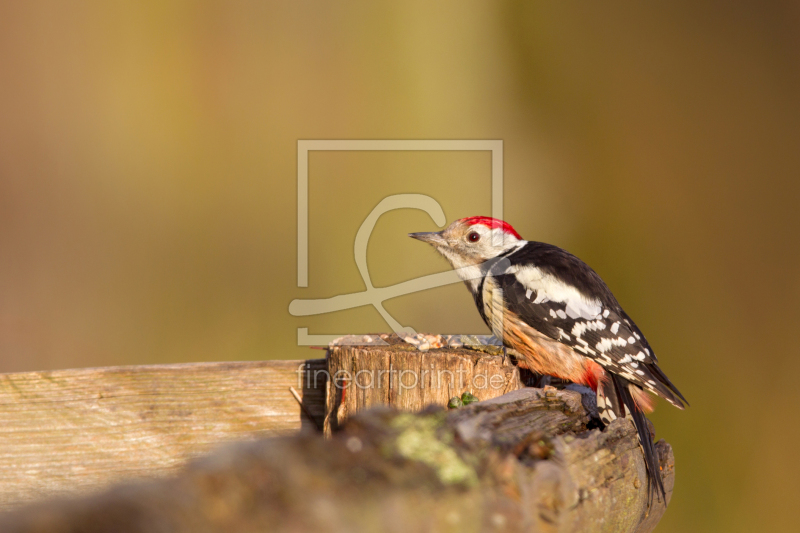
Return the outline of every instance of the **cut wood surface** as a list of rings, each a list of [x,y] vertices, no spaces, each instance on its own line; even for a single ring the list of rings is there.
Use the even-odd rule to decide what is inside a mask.
[[[117,488],[104,494],[79,500],[43,503],[0,517],[0,531],[7,533],[93,533],[110,532],[131,533],[159,531],[195,533],[284,531],[299,532],[445,531],[572,532],[650,532],[664,511],[665,503],[655,504],[647,514],[647,482],[642,454],[631,421],[619,419],[603,431],[586,429],[588,418],[577,392],[527,388],[450,412],[441,409],[415,414],[380,408],[359,413],[329,440],[313,432],[231,446],[196,461],[173,478]],[[662,441],[656,445],[668,498],[672,492],[675,471],[670,446]]]
[[[218,444],[237,440],[294,433],[302,427],[321,427],[324,414],[325,372],[316,372],[325,368],[325,360],[181,364],[84,369],[0,375],[0,510],[42,497],[74,494],[99,489],[122,480],[166,475],[173,472],[192,458],[207,452]],[[305,372],[315,373],[317,388],[306,386]],[[290,387],[295,389],[303,405],[293,396]]]

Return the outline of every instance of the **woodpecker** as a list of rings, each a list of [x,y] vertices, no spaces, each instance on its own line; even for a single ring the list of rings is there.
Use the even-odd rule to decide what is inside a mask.
[[[653,399],[643,391],[658,395],[682,410],[688,402],[658,366],[656,356],[643,334],[622,308],[610,290],[597,273],[577,257],[554,245],[525,240],[506,222],[488,217],[471,217],[457,220],[441,232],[413,233],[408,236],[430,244],[446,258],[472,293],[480,315],[496,336],[520,355],[519,365],[539,374],[549,375],[590,387],[595,391],[600,419],[605,425],[618,418],[632,418],[644,455],[649,481],[649,503],[654,495],[666,498],[653,441],[644,414],[653,411]]]

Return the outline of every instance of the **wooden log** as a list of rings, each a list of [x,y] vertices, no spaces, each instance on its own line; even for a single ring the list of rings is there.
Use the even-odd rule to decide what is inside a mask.
[[[478,349],[465,346],[454,347],[442,346],[442,336],[420,335],[421,340],[412,339],[407,343],[396,335],[380,335],[385,344],[380,346],[346,345],[330,346],[327,356],[330,381],[327,393],[325,427],[326,435],[339,428],[349,416],[378,405],[385,405],[411,412],[419,411],[430,405],[446,406],[450,398],[469,391],[480,400],[494,398],[523,387],[517,368],[498,346],[477,345]],[[431,348],[421,351],[417,347],[422,342],[428,344],[427,339],[435,339]],[[342,338],[345,343],[352,339]]]
[[[330,440],[311,433],[234,446],[197,461],[172,479],[120,487],[96,497],[37,505],[0,518],[0,531],[8,533],[126,532],[169,531],[175,533],[258,532],[263,531],[292,532],[429,531],[588,532],[651,532],[666,506],[658,503],[646,514],[647,486],[643,459],[632,423],[618,419],[604,431],[586,429],[587,416],[577,392],[528,388],[450,412],[440,410],[412,414],[383,408],[364,412],[350,419]],[[670,446],[661,441],[656,445],[668,498],[672,492],[675,471]]]
[[[174,472],[191,458],[204,454],[216,445],[236,440],[294,433],[303,427],[321,427],[324,416],[325,360],[185,364],[84,369],[0,375],[0,509],[7,509],[38,498],[57,495],[71,495],[101,489],[121,480],[162,476]],[[304,380],[305,373],[315,374],[315,381]],[[300,401],[294,397],[290,388],[296,389]]]

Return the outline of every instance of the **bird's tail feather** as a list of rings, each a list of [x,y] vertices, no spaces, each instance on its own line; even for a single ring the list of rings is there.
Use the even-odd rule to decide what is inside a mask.
[[[634,423],[638,436],[640,444],[643,450],[649,485],[648,506],[651,506],[654,494],[659,500],[663,497],[666,502],[666,495],[661,476],[656,451],[644,410],[651,406],[643,402],[642,397],[648,397],[640,388],[621,377],[617,375],[608,373],[610,378],[598,383],[597,396],[599,416],[606,425],[617,418],[630,417]]]

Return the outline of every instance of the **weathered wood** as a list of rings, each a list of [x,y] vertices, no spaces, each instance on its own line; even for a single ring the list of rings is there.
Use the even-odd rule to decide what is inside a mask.
[[[0,510],[42,497],[73,494],[100,489],[120,480],[161,476],[175,471],[189,459],[205,453],[218,444],[237,440],[294,433],[302,427],[322,427],[325,389],[325,360],[185,364],[84,369],[0,375]],[[295,387],[306,411],[315,420],[310,420],[289,390]],[[306,386],[305,372],[317,373],[316,380]]]
[[[331,346],[328,351],[328,368],[331,380],[328,387],[326,407],[325,428],[327,434],[336,429],[349,417],[363,410],[379,405],[386,405],[410,412],[420,411],[429,405],[445,406],[450,398],[469,391],[480,400],[494,398],[522,387],[517,366],[496,347],[488,353],[462,347],[441,347],[419,352],[415,345],[403,341],[396,335],[381,335],[386,346]]]
[[[644,463],[633,426],[628,420],[617,420],[604,431],[586,429],[587,416],[577,392],[526,389],[450,412],[440,410],[414,414],[385,409],[370,410],[353,417],[330,441],[312,432],[229,447],[192,464],[173,479],[118,488],[103,495],[77,501],[42,504],[0,518],[0,531],[11,533],[121,532],[125,533],[161,531],[194,533],[283,531],[302,532],[416,531],[607,532],[650,532],[664,511],[664,504],[656,505],[645,519],[647,492]],[[674,470],[670,446],[661,441],[657,446],[668,496],[672,493]]]

